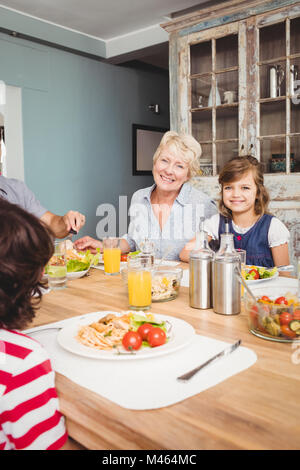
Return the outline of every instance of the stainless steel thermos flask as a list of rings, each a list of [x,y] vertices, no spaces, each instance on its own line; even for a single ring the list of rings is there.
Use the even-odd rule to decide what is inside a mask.
[[[212,304],[212,288],[211,284],[212,276],[212,265],[214,253],[210,248],[208,244],[207,235],[204,229],[204,219],[202,219],[200,231],[196,236],[196,246],[195,250],[191,252],[189,263],[189,303],[192,308],[205,309],[211,308]]]
[[[235,274],[236,267],[241,268],[241,263],[239,255],[234,249],[233,234],[229,233],[221,234],[221,245],[219,250],[215,256],[213,266],[213,311],[218,314],[231,315],[239,314],[241,306],[241,286]]]

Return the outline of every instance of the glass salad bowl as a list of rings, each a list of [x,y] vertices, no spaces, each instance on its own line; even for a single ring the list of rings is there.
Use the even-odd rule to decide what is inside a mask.
[[[182,268],[178,267],[159,267],[153,269],[152,274],[152,302],[163,302],[175,299],[178,296],[183,272]]]
[[[297,287],[287,287],[283,285],[280,287],[263,287],[252,291],[256,298],[256,303],[245,290],[244,301],[244,309],[247,315],[250,332],[261,338],[273,341],[288,343],[296,341],[300,341],[300,301],[297,292]]]

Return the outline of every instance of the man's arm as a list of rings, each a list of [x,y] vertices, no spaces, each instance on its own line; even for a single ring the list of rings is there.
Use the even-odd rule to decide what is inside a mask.
[[[59,216],[48,211],[42,215],[40,219],[49,227],[57,238],[63,238],[68,235],[71,229],[75,230],[77,233],[84,226],[85,222],[85,216],[78,212],[74,211],[70,211],[63,216]]]

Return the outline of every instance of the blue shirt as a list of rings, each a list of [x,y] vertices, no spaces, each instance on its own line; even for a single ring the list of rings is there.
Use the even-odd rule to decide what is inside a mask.
[[[147,238],[151,240],[155,246],[155,256],[159,258],[163,257],[167,250],[169,253],[166,259],[173,260],[178,260],[181,251],[189,240],[194,237],[195,232],[199,230],[200,217],[208,218],[217,213],[217,208],[214,202],[205,194],[188,183],[184,183],[178,195],[173,204],[169,217],[161,229],[158,220],[153,211],[151,201],[151,195],[156,185],[136,191],[132,198],[129,211],[130,217],[130,222],[128,230],[128,234],[123,237],[127,240],[130,246],[130,250],[134,251],[139,249],[140,242]]]
[[[0,175],[0,198],[4,198],[9,202],[17,205],[39,218],[48,210],[42,206],[33,193],[25,184],[25,183],[19,180],[5,177]]]

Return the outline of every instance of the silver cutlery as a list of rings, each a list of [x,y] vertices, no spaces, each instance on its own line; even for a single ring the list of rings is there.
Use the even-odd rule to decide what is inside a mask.
[[[42,331],[51,330],[55,330],[53,329],[59,330],[63,328],[62,326],[56,326],[58,327],[52,326],[53,327],[48,326],[50,327],[40,328],[35,330],[35,329],[27,331],[24,332],[28,335],[30,335],[34,333],[38,333]]]
[[[277,271],[280,272],[290,272],[295,270],[295,266],[293,265],[280,265],[282,266],[277,266]]]
[[[43,325],[31,328],[31,329],[24,330],[25,335],[26,334],[30,334],[42,331],[54,329],[60,330],[61,329],[68,325],[69,322],[67,320],[63,325],[59,325],[55,326],[50,324]],[[81,320],[85,318],[85,316],[82,316],[78,317],[78,320]],[[76,317],[73,317],[69,319],[70,321],[74,319]]]
[[[194,375],[207,366],[231,353],[239,347],[241,343],[241,340],[238,340],[237,342],[224,349],[224,350],[214,356],[199,366],[182,375],[178,377],[177,376],[177,380],[182,381],[187,381],[191,379]]]

